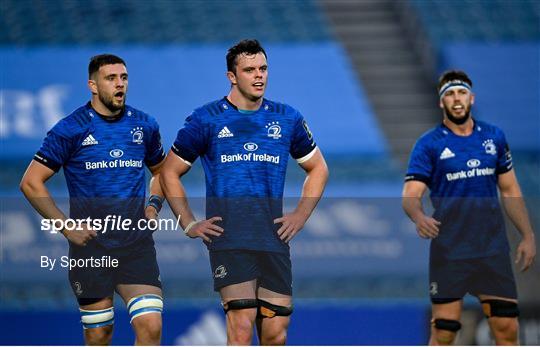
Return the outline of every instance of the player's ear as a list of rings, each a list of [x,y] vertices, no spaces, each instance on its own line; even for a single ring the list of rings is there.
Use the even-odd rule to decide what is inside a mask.
[[[471,105],[474,105],[475,99],[475,94],[473,93],[471,93]]]
[[[91,79],[89,79],[88,82],[88,87],[90,90],[92,94],[96,95],[98,93],[97,90],[97,85],[95,81]]]
[[[442,99],[442,97],[439,101],[439,107],[442,109],[444,109],[444,105]]]
[[[237,84],[236,75],[231,71],[227,71],[226,75],[229,80],[231,84],[235,85]]]

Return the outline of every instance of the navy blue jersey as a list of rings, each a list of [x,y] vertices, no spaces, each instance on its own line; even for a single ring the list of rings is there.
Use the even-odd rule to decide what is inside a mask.
[[[289,154],[300,163],[309,159],[315,152],[316,146],[305,120],[299,112],[290,106],[264,99],[259,110],[248,114],[239,110],[225,98],[196,109],[186,120],[184,127],[180,129],[172,148],[175,153],[190,165],[200,156],[206,177],[207,218],[218,215],[223,218],[222,226],[225,230],[223,235],[214,239],[209,248],[213,250],[228,249],[245,249],[283,252],[288,250],[288,246],[280,240],[276,232],[279,226],[273,224],[273,219],[282,216],[282,199],[288,158]]]
[[[63,167],[70,198],[70,217],[75,219],[82,218],[104,219],[107,215],[114,215],[132,219],[133,223],[144,216],[145,188],[145,166],[153,166],[161,162],[165,155],[161,142],[158,123],[153,118],[144,113],[129,106],[117,117],[102,117],[88,103],[61,120],[49,131],[34,159],[55,171]],[[149,231],[125,231],[98,233],[98,241],[107,248],[114,248],[128,245],[148,235]]]
[[[433,217],[441,222],[439,237],[432,240],[431,247],[432,256],[441,256],[451,259],[463,259],[490,256],[502,252],[508,252],[509,248],[504,226],[504,220],[498,199],[497,190],[498,175],[510,171],[512,167],[512,160],[509,148],[503,133],[499,128],[480,121],[475,121],[472,134],[468,136],[458,136],[442,124],[423,135],[415,145],[410,160],[406,180],[416,180],[424,182],[430,188],[430,196],[435,210]]]

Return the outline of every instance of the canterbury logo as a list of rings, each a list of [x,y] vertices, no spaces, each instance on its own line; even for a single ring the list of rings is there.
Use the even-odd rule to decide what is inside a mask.
[[[235,135],[225,126],[218,134],[218,138],[232,137]]]
[[[98,144],[98,141],[90,134],[83,140],[82,145],[83,146],[95,145]]]

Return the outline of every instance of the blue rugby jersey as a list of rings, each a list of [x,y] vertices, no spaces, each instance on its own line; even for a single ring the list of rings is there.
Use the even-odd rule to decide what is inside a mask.
[[[414,146],[405,180],[416,180],[424,182],[430,188],[430,196],[435,210],[433,217],[441,222],[439,236],[431,241],[431,256],[436,257],[440,256],[450,259],[463,259],[483,257],[509,251],[502,212],[498,201],[497,188],[498,175],[510,171],[512,167],[512,160],[510,151],[503,132],[499,128],[480,121],[475,121],[472,134],[468,136],[458,136],[442,124],[424,134]]]
[[[210,250],[233,249],[242,249],[284,252],[288,252],[288,245],[280,240],[276,232],[280,225],[273,225],[273,219],[282,217],[282,199],[288,158],[289,154],[300,163],[309,159],[315,153],[316,145],[306,122],[300,113],[288,105],[264,99],[259,111],[247,113],[238,110],[226,97],[205,105],[195,110],[186,120],[184,127],[180,129],[172,148],[173,152],[191,165],[200,155],[206,179],[206,212],[207,218],[218,215],[224,219],[220,224],[225,230],[224,234],[215,238],[208,246]]]
[[[83,218],[103,219],[108,215],[115,215],[127,219],[132,219],[134,224],[140,218],[144,217],[145,191],[145,166],[153,166],[161,162],[165,156],[161,141],[158,125],[154,118],[138,110],[126,105],[123,112],[116,117],[102,117],[87,103],[57,123],[48,133],[34,159],[55,171],[63,167],[70,198],[70,218]],[[139,230],[124,231],[116,230],[103,233],[98,232],[98,242],[109,249],[126,246],[150,234],[150,230],[143,231]]]

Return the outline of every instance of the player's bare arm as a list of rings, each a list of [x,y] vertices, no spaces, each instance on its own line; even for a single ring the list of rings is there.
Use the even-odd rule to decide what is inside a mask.
[[[150,200],[145,209],[145,217],[148,219],[157,219],[159,212],[161,208],[161,204],[164,198],[160,182],[160,170],[165,160],[155,165],[148,168],[152,175],[149,184]]]
[[[514,170],[511,170],[498,176],[498,186],[504,208],[508,216],[521,235],[522,238],[517,248],[515,264],[522,262],[521,271],[526,271],[533,263],[535,258],[536,252],[535,238],[528,214]]]
[[[316,153],[308,161],[298,164],[306,171],[306,178],[303,187],[301,197],[296,209],[292,213],[286,214],[282,217],[274,220],[274,224],[283,223],[277,232],[281,240],[288,242],[300,231],[315,208],[323,193],[329,174],[328,167],[320,150],[316,148]]]
[[[411,220],[415,223],[417,232],[419,236],[426,239],[429,238],[433,238],[438,237],[440,222],[431,217],[427,216],[424,212],[422,203],[422,199],[427,189],[426,183],[414,180],[405,182],[402,195],[402,207]]]
[[[194,238],[200,237],[207,242],[211,242],[210,236],[219,236],[223,233],[223,229],[214,223],[221,220],[221,217],[213,217],[207,220],[197,221],[196,220],[188,203],[186,192],[180,178],[190,170],[191,166],[184,160],[171,151],[170,151],[160,171],[160,183],[164,194],[176,218],[180,218],[180,222],[187,236]]]
[[[32,160],[21,180],[20,189],[31,204],[42,217],[48,219],[66,220],[66,216],[57,206],[54,200],[50,194],[45,184],[48,179],[53,176],[55,172],[51,169],[36,161]],[[81,231],[75,230],[65,230],[61,231],[66,238],[73,243],[80,246],[86,245],[89,240],[97,236],[96,232],[90,229],[86,229]]]

